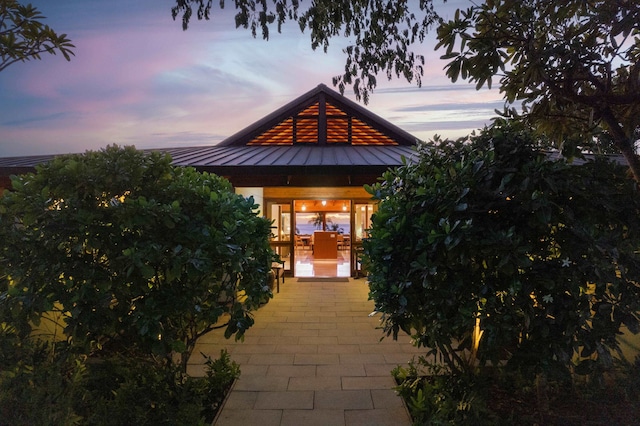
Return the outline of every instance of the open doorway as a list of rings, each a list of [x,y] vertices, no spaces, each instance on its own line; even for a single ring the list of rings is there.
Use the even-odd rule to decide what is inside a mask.
[[[295,260],[294,271],[295,277],[351,277],[351,200],[295,200],[294,205],[294,225],[295,229],[294,240]]]
[[[367,237],[371,217],[378,205],[370,202],[345,199],[266,200],[266,210],[268,218],[273,220],[271,246],[279,255],[287,275],[298,277],[359,277],[365,275],[360,261],[362,252],[362,240]]]

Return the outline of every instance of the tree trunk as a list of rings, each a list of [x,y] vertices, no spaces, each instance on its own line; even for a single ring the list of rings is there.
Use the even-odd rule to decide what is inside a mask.
[[[634,146],[627,141],[620,142],[619,144],[616,140],[616,145],[620,150],[622,154],[626,160],[632,174],[636,182],[640,183],[640,159],[634,151]]]
[[[627,136],[612,112],[608,107],[602,111],[602,119],[606,122],[613,137],[614,143],[624,157],[636,182],[640,184],[640,158],[635,152],[632,138]],[[633,132],[636,129],[632,129]]]

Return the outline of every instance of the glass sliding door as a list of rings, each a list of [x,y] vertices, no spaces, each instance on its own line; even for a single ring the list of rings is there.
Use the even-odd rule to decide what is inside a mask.
[[[282,203],[274,202],[266,202],[267,208],[267,218],[272,221],[272,232],[271,245],[274,250],[280,257],[284,264],[284,270],[289,276],[293,271],[294,258],[293,248],[292,229],[293,225],[292,206],[291,202]]]
[[[361,259],[362,253],[362,240],[367,238],[369,229],[371,225],[371,217],[377,209],[377,204],[373,203],[354,203],[354,207],[352,213],[352,223],[353,227],[352,232],[351,255],[351,276],[358,277],[365,275],[366,271],[363,271]]]

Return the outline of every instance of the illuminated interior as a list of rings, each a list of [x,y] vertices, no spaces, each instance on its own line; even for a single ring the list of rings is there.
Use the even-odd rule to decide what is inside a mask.
[[[362,242],[370,225],[370,218],[376,205],[367,203],[354,203],[350,200],[342,199],[311,199],[309,200],[295,200],[291,203],[274,203],[270,205],[269,216],[273,221],[273,236],[272,243],[284,264],[285,270],[292,270],[295,277],[348,277],[353,275],[354,268],[360,267],[357,259]],[[335,240],[335,257],[326,258],[319,255],[318,233],[329,233],[331,238]],[[291,211],[292,204],[295,213],[292,218]],[[329,244],[334,245],[332,240]]]

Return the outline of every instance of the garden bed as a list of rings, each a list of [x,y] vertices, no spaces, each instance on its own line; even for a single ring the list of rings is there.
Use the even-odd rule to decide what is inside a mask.
[[[640,364],[636,363],[601,382],[590,381],[584,376],[575,377],[572,385],[563,385],[551,380],[542,392],[531,382],[495,371],[491,374],[462,376],[447,374],[415,375],[416,369],[395,369],[393,374],[398,384],[396,389],[405,402],[415,425],[431,424],[482,425],[532,425],[594,426],[598,425],[617,426],[637,425],[640,418]]]

